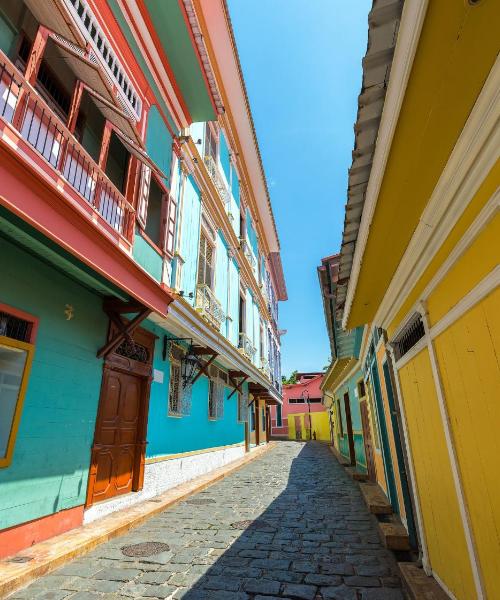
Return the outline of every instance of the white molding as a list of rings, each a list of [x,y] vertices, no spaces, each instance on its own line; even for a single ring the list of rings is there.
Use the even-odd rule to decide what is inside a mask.
[[[392,322],[402,304],[416,284],[457,222],[498,159],[498,149],[500,145],[500,129],[498,125],[500,89],[500,57],[498,57],[486,81],[425,209],[374,318],[374,322],[385,328]]]
[[[482,600],[486,598],[480,565],[477,554],[476,544],[470,520],[469,512],[463,488],[453,436],[452,429],[446,403],[445,394],[439,369],[439,365],[429,327],[426,306],[422,303],[422,319],[424,326],[427,345],[435,387],[450,464],[458,503],[472,572],[478,600]]]
[[[419,539],[422,551],[422,565],[427,575],[432,575],[432,569],[428,552],[425,530],[420,501],[420,495],[414,467],[414,462],[411,441],[409,436],[405,410],[399,377],[398,366],[395,360],[394,349],[389,345],[387,345],[387,350],[394,365],[394,377],[396,385],[397,396],[396,398],[400,411],[403,430],[403,442],[405,446],[408,459],[409,474],[415,503],[417,527],[419,532]]]
[[[359,360],[360,359],[358,359],[352,368],[343,378],[336,387],[335,389],[336,391],[340,389],[346,382],[349,379],[354,375],[356,371],[362,371],[362,366]]]
[[[425,337],[416,342],[418,343],[414,346],[395,363],[396,368],[401,369],[426,347],[427,343]]]
[[[432,292],[446,276],[456,263],[468,249],[492,219],[496,216],[500,209],[500,189],[498,189],[486,204],[470,226],[442,264],[422,293],[417,301],[401,321],[391,339],[395,339],[400,332],[414,313],[418,311],[418,307],[422,300],[427,300]],[[393,317],[388,317],[392,321]]]
[[[450,600],[457,600],[456,596],[452,593],[446,585],[437,574],[433,572],[432,576],[447,595],[449,596]]]
[[[349,315],[359,276],[363,256],[385,169],[409,78],[417,48],[429,0],[406,0],[403,8],[387,91],[384,103],[370,175],[367,187],[364,206],[353,258],[352,269],[349,281],[342,324],[345,329]]]
[[[500,284],[500,265],[498,265],[485,277],[467,294],[447,313],[430,329],[430,335],[432,339],[436,338],[457,320],[467,312],[475,305],[497,288]]]

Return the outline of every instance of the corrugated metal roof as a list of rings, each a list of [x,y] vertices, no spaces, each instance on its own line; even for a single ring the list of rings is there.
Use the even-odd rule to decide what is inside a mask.
[[[380,122],[388,83],[404,0],[374,0],[368,19],[369,25],[367,51],[362,61],[363,69],[362,88],[358,98],[358,106],[357,119],[354,127],[355,141],[348,181],[347,200],[339,266],[339,280],[337,288],[337,309],[343,311],[347,293],[347,288],[352,268],[354,251],[360,225],[368,182],[370,175]]]

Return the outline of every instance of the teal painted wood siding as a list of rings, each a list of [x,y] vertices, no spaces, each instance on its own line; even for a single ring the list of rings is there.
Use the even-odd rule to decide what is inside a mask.
[[[189,176],[185,180],[182,202],[182,222],[180,236],[180,253],[184,263],[182,267],[182,271],[180,285],[185,295],[185,299],[193,305],[196,288],[198,261],[200,228],[201,210],[201,200],[200,193],[193,179]],[[189,293],[193,293],[193,298],[189,299]]]
[[[172,148],[172,137],[157,107],[154,104],[149,110],[147,122],[146,141],[146,149],[149,155],[167,177],[167,186],[170,187],[171,176]]]
[[[229,261],[227,245],[220,231],[217,236],[216,251],[215,280],[215,294],[222,306],[222,310],[226,316],[228,313],[228,279]],[[220,330],[223,335],[226,335],[226,322],[222,321]]]
[[[258,305],[253,301],[253,324],[254,328],[253,339],[253,344],[256,350],[253,361],[256,366],[260,368],[260,319]]]
[[[1,302],[32,314],[40,319],[34,357],[12,462],[9,467],[0,469],[0,530],[85,503],[88,472],[102,377],[102,361],[96,358],[96,352],[106,339],[108,321],[102,309],[102,299],[51,267],[0,238],[0,278],[9,284],[2,287]],[[74,315],[71,320],[66,320],[65,309],[67,303],[73,307]]]
[[[162,274],[163,260],[161,255],[144,239],[140,233],[136,232],[135,235],[133,249],[133,256],[137,263],[143,267],[147,272],[159,282],[161,282]]]
[[[237,347],[239,340],[239,285],[240,279],[238,266],[234,258],[229,261],[229,275],[230,297],[229,315],[231,319],[230,318],[228,329],[228,340]]]
[[[225,137],[223,131],[220,131],[219,144],[219,158],[222,169],[228,183],[229,183],[230,179],[230,157],[229,148]]]
[[[258,257],[258,246],[257,235],[255,230],[249,210],[247,208],[246,213],[246,220],[247,238],[256,258]]]
[[[153,365],[156,370],[163,372],[163,383],[153,382],[151,388],[148,422],[147,447],[147,457],[153,457],[240,443],[244,442],[244,424],[237,421],[237,398],[235,394],[228,400],[231,389],[226,386],[224,394],[224,415],[221,420],[213,421],[208,419],[208,379],[203,375],[193,386],[192,394],[191,415],[180,417],[168,416],[168,403],[170,364],[169,360],[163,361],[161,354],[161,344],[157,341]],[[146,322],[146,328],[162,338],[164,334],[171,335],[150,322]]]

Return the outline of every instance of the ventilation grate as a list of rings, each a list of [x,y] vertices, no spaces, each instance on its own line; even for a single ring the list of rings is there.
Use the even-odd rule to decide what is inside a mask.
[[[30,341],[32,323],[28,321],[21,319],[7,313],[0,312],[0,336],[8,337],[19,341],[28,342]]]
[[[425,335],[425,330],[422,318],[420,314],[415,314],[410,320],[403,330],[395,339],[393,343],[395,354],[395,359],[398,360],[410,351]]]

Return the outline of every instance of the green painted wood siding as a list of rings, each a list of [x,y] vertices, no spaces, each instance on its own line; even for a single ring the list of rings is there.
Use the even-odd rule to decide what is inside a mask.
[[[185,299],[193,305],[196,288],[198,261],[200,228],[201,210],[201,198],[199,190],[191,176],[188,176],[185,181],[182,202],[182,221],[180,239],[180,253],[184,263],[182,268],[181,281],[181,290],[184,291]],[[189,298],[189,293],[193,293],[193,299]]]

